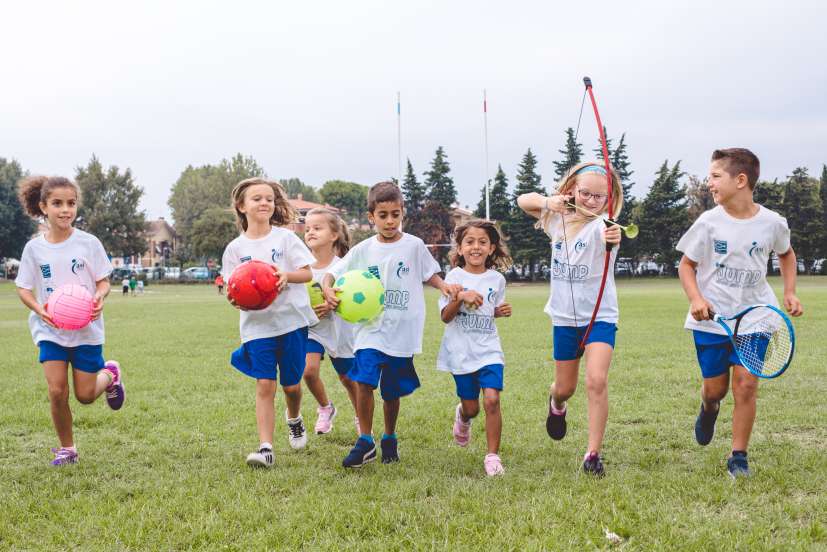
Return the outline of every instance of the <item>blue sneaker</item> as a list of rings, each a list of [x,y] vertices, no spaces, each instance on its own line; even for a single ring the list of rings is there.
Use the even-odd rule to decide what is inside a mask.
[[[342,463],[343,467],[348,468],[355,468],[362,467],[363,465],[376,459],[376,450],[375,443],[360,437]]]
[[[715,425],[719,411],[719,409],[711,413],[704,410],[704,406],[702,401],[700,411],[695,423],[695,436],[697,443],[703,446],[708,445],[711,441],[714,435]]]
[[[386,464],[394,462],[399,462],[398,447],[398,440],[394,437],[385,437],[387,438],[382,438],[380,444],[382,452],[382,463]]]
[[[734,479],[741,477],[749,477],[751,474],[748,466],[747,453],[742,451],[733,451],[732,456],[727,461],[727,468],[730,476]]]

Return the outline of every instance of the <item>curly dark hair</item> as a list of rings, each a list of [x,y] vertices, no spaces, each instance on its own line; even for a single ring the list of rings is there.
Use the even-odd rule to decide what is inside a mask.
[[[468,230],[472,228],[478,228],[484,230],[487,234],[490,241],[494,247],[493,252],[486,258],[485,265],[487,269],[494,268],[501,270],[506,270],[511,266],[512,260],[504,241],[496,225],[490,221],[479,219],[472,219],[461,225],[456,228],[453,237],[453,245],[450,255],[451,265],[454,267],[464,267],[466,263],[464,258],[459,252],[463,239]]]
[[[40,205],[45,203],[53,190],[60,188],[70,188],[75,190],[79,202],[81,194],[78,185],[74,182],[67,178],[58,176],[30,176],[21,180],[18,185],[18,197],[25,212],[31,217],[37,219],[44,217],[45,213],[41,209]]]

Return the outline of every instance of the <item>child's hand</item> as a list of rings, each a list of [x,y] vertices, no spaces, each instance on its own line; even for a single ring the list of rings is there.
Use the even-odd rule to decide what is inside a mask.
[[[510,303],[504,303],[494,308],[494,314],[495,318],[502,317],[510,317],[512,314],[512,309]]]
[[[784,305],[786,309],[791,315],[795,317],[803,315],[803,308],[800,301],[794,293],[786,293],[784,296]]]
[[[276,265],[271,265],[274,269],[276,273],[277,279],[278,277],[277,291],[280,293],[285,289],[288,283],[286,276]]]
[[[57,329],[57,327],[52,320],[46,309],[45,305],[40,306],[36,313],[41,319],[47,325],[52,328]]]
[[[330,305],[326,302],[315,306],[314,305],[313,309],[318,318],[322,319],[328,316],[332,309],[331,309]]]
[[[450,299],[452,302],[457,300],[459,295],[463,290],[462,286],[458,284],[453,284],[443,283],[441,290],[442,294]]]
[[[457,299],[463,302],[468,309],[475,309],[483,305],[484,300],[483,296],[479,293],[473,290],[466,290],[458,293]]]
[[[612,245],[618,245],[621,240],[621,231],[620,227],[616,225],[614,225],[605,228],[603,232],[604,242],[608,243]]]
[[[239,310],[243,311],[247,311],[249,309],[246,309],[238,305],[232,297],[230,293],[227,293],[226,297],[227,297],[228,302],[234,307]]]
[[[323,293],[326,303],[329,306],[330,310],[335,310],[337,307],[340,301],[336,293],[341,290],[338,288],[324,288]]]
[[[690,307],[690,311],[693,318],[698,321],[705,320],[710,320],[711,318],[710,312],[712,311],[712,306],[702,297],[701,297],[691,302]]]
[[[546,198],[545,207],[550,211],[562,214],[566,213],[569,207],[566,205],[572,200],[572,196],[568,195],[555,195],[550,197]]]
[[[104,304],[105,295],[99,292],[96,292],[93,301],[93,307],[91,320],[93,321],[98,319],[102,312]]]

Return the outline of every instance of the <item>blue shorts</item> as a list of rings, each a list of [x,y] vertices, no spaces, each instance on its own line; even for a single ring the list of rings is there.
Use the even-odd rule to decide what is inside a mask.
[[[331,356],[330,359],[335,371],[340,375],[346,376],[353,366],[354,358],[336,358]],[[315,353],[319,354],[322,361],[325,357],[325,350],[323,345],[317,341],[309,337],[307,345],[307,353]]]
[[[501,391],[503,388],[503,380],[504,366],[500,364],[487,365],[472,373],[462,374],[452,374],[456,384],[456,391],[459,398],[466,400],[473,400],[478,399],[481,389],[489,388]]]
[[[243,343],[240,348],[234,351],[231,355],[230,363],[244,374],[257,379],[269,379],[274,380],[278,377],[279,383],[283,386],[292,386],[300,383],[304,372],[308,329],[304,327],[280,336],[256,339]]]
[[[559,326],[555,325],[553,328],[553,358],[558,361],[573,360],[577,359],[582,356],[582,352],[578,355],[578,347],[586,330],[588,325],[576,327],[568,326]],[[615,336],[617,329],[617,324],[599,321],[596,321],[593,326],[585,345],[596,342],[607,343],[614,349],[615,344]]]
[[[412,357],[396,357],[388,355],[378,350],[369,348],[357,350],[355,360],[352,368],[347,375],[353,381],[369,385],[374,388],[380,387],[383,400],[393,400],[410,394],[421,385],[415,370]]]
[[[703,378],[709,378],[716,377],[728,372],[732,365],[741,365],[741,361],[738,357],[728,336],[693,329],[693,336],[696,349],[696,354]],[[763,359],[769,344],[769,339],[759,339],[754,342],[755,354]]]
[[[39,362],[54,361],[61,361],[70,363],[73,368],[88,373],[96,373],[105,367],[105,362],[102,353],[103,345],[81,345],[73,347],[66,347],[50,341],[39,341],[38,346],[40,351],[39,356]]]

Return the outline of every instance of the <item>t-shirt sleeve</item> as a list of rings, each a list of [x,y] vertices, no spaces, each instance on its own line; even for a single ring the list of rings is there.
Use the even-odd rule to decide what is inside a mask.
[[[92,258],[93,260],[93,270],[95,281],[98,282],[109,277],[113,270],[113,267],[108,255],[99,239],[95,238],[93,246]]]
[[[317,261],[307,246],[298,236],[291,232],[288,239],[288,246],[289,264],[297,268],[311,265]]]
[[[498,273],[499,275],[498,281],[497,300],[495,307],[497,307],[505,303],[506,284],[506,280],[502,275]]]
[[[457,271],[452,269],[446,276],[445,281],[447,283],[453,284],[454,283],[459,283]],[[440,312],[449,304],[450,298],[440,294],[438,300],[438,307]]]
[[[36,283],[37,273],[33,255],[29,244],[26,244],[22,253],[20,263],[18,270],[18,274],[15,280],[16,287],[30,290],[34,289]]]
[[[772,249],[778,254],[783,254],[789,251],[791,246],[790,237],[790,230],[786,219],[779,216],[773,235],[773,240]]]
[[[707,246],[708,234],[705,223],[699,217],[679,240],[676,249],[681,252],[694,262],[698,262],[704,257],[704,251],[710,251]]]
[[[226,280],[228,280],[232,272],[240,263],[234,247],[234,242],[231,242],[225,249],[222,258],[222,267],[221,271],[222,277]]]
[[[329,269],[324,273],[333,275],[334,280],[338,279],[340,276],[349,270],[357,268],[367,268],[365,267],[358,267],[360,255],[361,247],[356,247],[350,250],[344,257],[329,267]],[[319,281],[321,282],[325,275],[322,275]]]
[[[560,214],[549,210],[544,207],[541,212],[540,218],[539,219],[541,227],[550,239],[555,239],[555,233],[557,232],[557,228],[561,222],[561,218]]]
[[[424,243],[418,241],[417,244],[418,251],[417,252],[418,263],[420,268],[420,278],[422,282],[429,280],[434,274],[439,273],[441,269],[438,263],[431,254],[429,250],[425,247]]]

